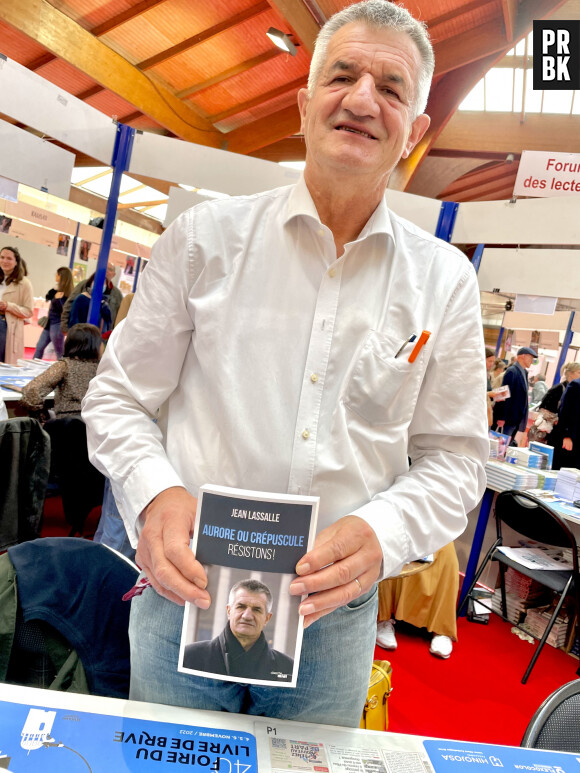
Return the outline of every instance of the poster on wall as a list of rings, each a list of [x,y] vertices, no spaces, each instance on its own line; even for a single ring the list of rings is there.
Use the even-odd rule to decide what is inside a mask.
[[[58,245],[56,251],[58,255],[66,256],[68,254],[68,250],[70,241],[70,235],[60,233],[58,236]]]
[[[4,215],[0,215],[0,233],[9,233],[12,222],[12,218]]]
[[[86,278],[87,270],[87,266],[81,263],[74,263],[72,272],[73,276],[73,280],[75,284],[82,281]]]
[[[90,249],[91,249],[91,243],[85,240],[81,240],[79,250],[79,259],[83,261],[88,262]]]

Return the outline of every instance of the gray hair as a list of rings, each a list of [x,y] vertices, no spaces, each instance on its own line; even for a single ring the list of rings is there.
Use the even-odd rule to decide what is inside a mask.
[[[268,586],[257,580],[249,578],[238,582],[230,589],[228,600],[228,604],[230,607],[233,603],[236,592],[240,589],[244,589],[251,593],[266,595],[267,603],[267,607],[266,611],[269,613],[272,609],[273,601],[272,595]]]
[[[404,33],[414,42],[419,52],[422,64],[418,77],[417,90],[414,101],[413,119],[425,111],[435,64],[434,55],[426,25],[413,17],[406,8],[396,5],[388,0],[363,0],[363,1],[347,7],[333,15],[322,27],[317,37],[311,63],[308,82],[308,94],[312,96],[326,59],[329,41],[340,28],[352,22],[362,22],[373,28],[385,28]]]

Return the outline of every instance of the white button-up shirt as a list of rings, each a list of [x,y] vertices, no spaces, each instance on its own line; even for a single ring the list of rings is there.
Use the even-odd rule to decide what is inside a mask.
[[[197,496],[199,485],[212,483],[255,490],[320,495],[319,530],[350,513],[365,519],[375,531],[383,548],[383,576],[395,575],[406,562],[434,551],[459,535],[484,489],[484,464],[488,454],[484,353],[477,283],[473,268],[461,252],[393,214],[382,201],[356,240],[348,244],[338,260],[331,230],[322,225],[303,179],[297,185],[250,196],[204,203],[181,215],[157,241],[126,320],[115,331],[83,404],[92,461],[113,480],[113,490],[132,541],[136,541],[141,510],[162,490],[179,484]],[[394,358],[404,340],[427,329],[432,334],[413,363],[408,362],[413,343]]]

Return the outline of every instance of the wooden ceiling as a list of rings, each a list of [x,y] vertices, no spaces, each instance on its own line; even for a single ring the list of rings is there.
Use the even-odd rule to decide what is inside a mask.
[[[108,115],[139,130],[159,132],[193,142],[276,161],[305,158],[296,99],[298,89],[305,85],[316,32],[327,17],[349,4],[349,0],[81,0],[0,0],[0,52]],[[391,179],[390,187],[430,196],[461,201],[510,197],[519,157],[522,149],[547,149],[580,152],[580,116],[568,116],[565,131],[553,128],[562,118],[513,114],[454,114],[459,103],[481,76],[532,28],[532,21],[557,14],[559,18],[580,18],[580,0],[406,0],[408,10],[428,24],[436,55],[436,72],[428,108],[432,121],[430,130],[410,158],[400,164]],[[299,48],[295,57],[276,49],[265,33],[271,26],[288,33]],[[512,163],[504,162],[508,152],[515,156]],[[79,165],[91,161],[79,158]]]

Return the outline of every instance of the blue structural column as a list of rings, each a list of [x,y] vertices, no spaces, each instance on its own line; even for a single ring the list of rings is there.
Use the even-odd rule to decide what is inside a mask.
[[[497,340],[495,352],[496,357],[498,357],[501,349],[501,345],[503,336],[505,330],[503,326],[501,326],[499,330],[498,338]]]
[[[136,291],[142,260],[140,256],[139,258],[138,256],[136,265],[132,291],[133,291],[134,294]]]
[[[74,264],[76,254],[76,250],[79,231],[80,227],[80,223],[77,222],[76,231],[74,236],[71,250],[71,254],[69,263],[69,267],[72,272]]]
[[[573,332],[572,327],[575,315],[575,311],[571,311],[560,354],[555,375],[553,381],[553,385],[560,383],[560,376],[562,368],[566,361],[569,347],[573,337]]]
[[[435,235],[440,238],[448,242],[450,242],[459,205],[455,202],[449,202],[443,201],[441,206],[438,223],[436,228]]]
[[[100,326],[100,311],[108,260],[116,219],[118,200],[122,176],[128,168],[130,159],[135,130],[125,124],[118,124],[112,162],[113,174],[104,221],[103,231],[96,271],[91,298],[88,322]]]

